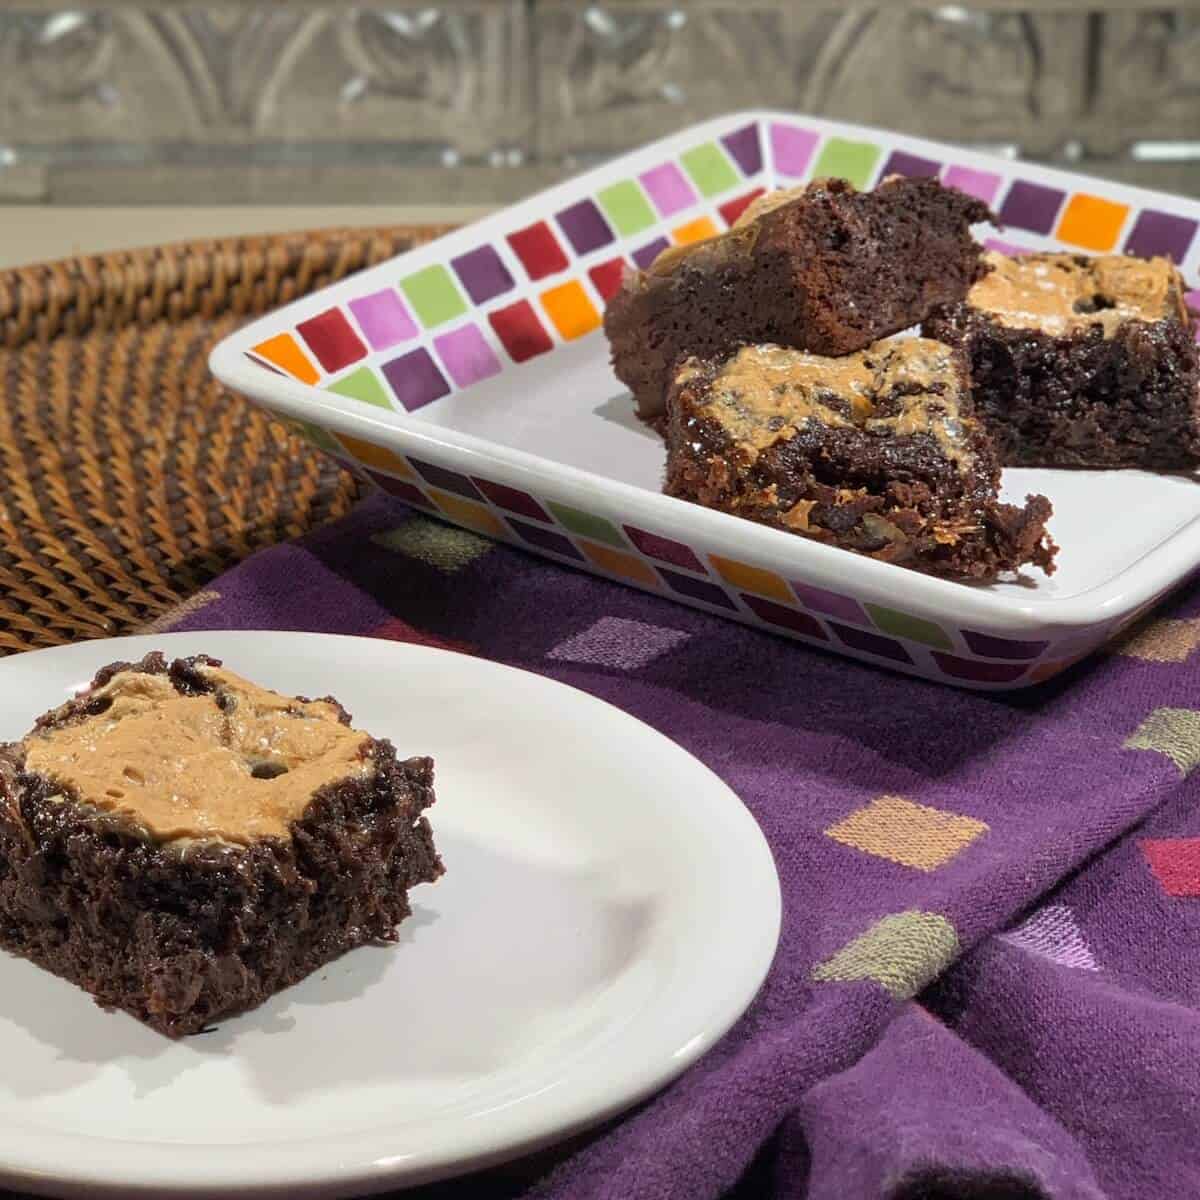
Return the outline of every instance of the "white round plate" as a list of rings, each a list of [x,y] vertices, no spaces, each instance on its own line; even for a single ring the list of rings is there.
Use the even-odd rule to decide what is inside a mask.
[[[104,1013],[81,991],[10,955],[0,957],[0,1185],[54,1195],[246,1193],[265,1190],[288,1196],[364,1194],[442,1177],[514,1157],[606,1118],[658,1089],[702,1055],[744,1011],[765,977],[777,943],[781,897],[771,854],[752,816],[718,778],[674,743],[610,705],[546,678],[467,656],[399,643],[315,634],[226,632],[96,641],[0,659],[0,740],[14,739],[106,663],[161,649],[170,656],[207,652],[257,681],[287,693],[337,695],[362,729],[392,739],[401,755],[431,754],[436,760],[438,802],[430,814],[447,873],[437,884],[416,888],[398,946],[357,949],[249,1014],[221,1022],[216,1032],[172,1043],[121,1014]]]

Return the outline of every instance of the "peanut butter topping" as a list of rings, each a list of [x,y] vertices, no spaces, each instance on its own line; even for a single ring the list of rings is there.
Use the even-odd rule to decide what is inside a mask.
[[[950,349],[942,343],[924,338],[881,340],[864,351],[840,357],[824,357],[776,346],[745,346],[722,366],[706,395],[704,415],[719,422],[734,443],[753,460],[762,451],[793,436],[799,427],[812,420],[831,427],[856,427],[877,436],[908,437],[924,433],[934,437],[945,455],[963,469],[972,461],[959,408],[960,382]],[[703,369],[694,361],[683,366],[676,381],[681,384],[696,378]]]
[[[1098,325],[1106,337],[1112,337],[1119,325],[1126,320],[1156,321],[1175,316],[1186,320],[1178,272],[1168,259],[1158,257],[1147,260],[1115,255],[1091,258],[1061,253],[1034,254],[1011,257],[990,250],[982,257],[993,269],[971,288],[967,300],[970,306],[987,312],[995,321],[1008,327],[1034,329],[1056,336]]]
[[[690,243],[666,248],[658,255],[644,274],[648,276],[658,276],[668,273],[688,258],[707,263],[727,255],[744,253],[753,247],[758,232],[753,226],[761,217],[799,198],[808,185],[768,192],[757,198],[747,207],[728,231]]]
[[[302,816],[316,790],[341,780],[365,776],[371,768],[361,753],[368,735],[340,723],[336,707],[324,702],[300,702],[260,687],[227,670],[210,666],[198,668],[215,684],[215,692],[192,696],[180,695],[167,677],[125,670],[92,695],[111,699],[111,705],[98,716],[33,733],[27,740],[26,769],[49,777],[84,802],[100,810],[126,816],[149,837],[160,842],[201,840],[246,844],[265,837],[290,837],[290,825]]]

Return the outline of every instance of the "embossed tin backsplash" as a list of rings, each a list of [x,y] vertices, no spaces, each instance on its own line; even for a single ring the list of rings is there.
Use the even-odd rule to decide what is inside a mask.
[[[0,198],[73,202],[290,200],[498,204],[700,118],[746,106],[775,106],[868,123],[1030,157],[1083,165],[1095,172],[1164,188],[1200,192],[1200,9],[1070,3],[970,6],[848,8],[826,2],[575,3],[568,0],[501,0],[437,4],[115,4],[67,9],[27,1],[19,7],[0,3]]]

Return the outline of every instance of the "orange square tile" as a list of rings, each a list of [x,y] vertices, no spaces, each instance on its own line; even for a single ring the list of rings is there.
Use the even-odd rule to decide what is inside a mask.
[[[1063,241],[1097,252],[1108,252],[1116,246],[1121,229],[1129,212],[1128,206],[1099,197],[1077,192],[1068,202],[1059,223],[1057,235]]]
[[[256,354],[302,382],[315,385],[319,378],[318,373],[293,337],[286,333],[281,333],[253,347]]]
[[[926,872],[931,871],[947,863],[988,830],[985,823],[969,817],[919,804],[897,796],[883,795],[825,830],[828,837],[866,853]]]
[[[414,478],[413,472],[401,457],[385,447],[348,435],[338,433],[337,437],[356,460],[363,464],[402,478]]]
[[[721,576],[730,583],[737,587],[775,600],[791,607],[796,607],[795,598],[785,581],[779,576],[769,571],[717,555],[710,555],[710,560]]]
[[[628,553],[579,538],[578,544],[588,559],[600,568],[613,574],[650,588],[661,591],[661,584],[656,574],[651,567],[640,559]]]
[[[566,340],[572,340],[590,332],[600,325],[599,314],[579,281],[573,280],[542,293],[541,300],[544,309],[561,336]]]
[[[499,519],[489,508],[477,503],[434,488],[429,488],[429,495],[436,505],[453,521],[488,537],[499,539],[508,539],[510,535]]]
[[[676,228],[673,232],[673,237],[676,243],[681,245],[690,243],[716,236],[719,232],[712,220],[707,217],[701,217]]]

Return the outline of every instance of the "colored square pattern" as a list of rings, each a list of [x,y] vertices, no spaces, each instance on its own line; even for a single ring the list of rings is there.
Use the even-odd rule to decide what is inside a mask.
[[[758,123],[754,122],[724,136],[720,140],[726,151],[738,166],[744,175],[749,176],[757,174],[763,168],[763,157]]]
[[[369,367],[364,366],[330,385],[327,390],[331,392],[391,411],[393,407],[388,392],[374,371]]]
[[[659,573],[670,589],[678,594],[709,605],[731,611],[737,611],[737,606],[724,589],[708,581],[681,574],[663,567],[658,567]]]
[[[1050,234],[1065,196],[1063,191],[1027,181],[1017,180],[1012,185],[999,213],[1000,220],[1005,225],[1045,235]]]
[[[578,255],[584,255],[614,241],[614,235],[595,203],[589,199],[585,199],[558,213],[556,219],[559,226]]]
[[[1001,638],[983,633],[963,629],[962,635],[969,649],[975,654],[983,657],[1013,660],[1033,660],[1038,658],[1050,647],[1047,641],[1029,641]]]
[[[479,305],[485,303],[510,290],[515,286],[515,281],[496,250],[491,246],[483,246],[452,259],[451,264],[462,285],[474,304]]]
[[[434,265],[417,272],[400,281],[400,288],[420,321],[427,328],[434,328],[464,313],[467,307],[455,283],[444,266]]]
[[[618,548],[623,548],[625,543],[618,529],[610,522],[603,518],[560,503],[548,502],[548,507],[564,528],[577,535]]]
[[[785,177],[798,178],[805,175],[820,138],[815,132],[790,125],[773,123],[770,130],[772,156],[776,172]]]
[[[1147,209],[1139,214],[1126,241],[1124,249],[1126,253],[1144,257],[1163,256],[1171,258],[1176,264],[1183,263],[1197,231],[1197,221],[1189,218]]]
[[[507,240],[521,262],[531,280],[536,281],[566,269],[569,261],[548,224],[542,221],[510,234]]]
[[[581,284],[575,279],[542,293],[541,302],[543,307],[560,336],[565,340],[573,340],[595,330],[600,324],[600,315]]]
[[[836,841],[868,854],[925,872],[933,871],[950,861],[988,831],[988,826],[981,821],[920,804],[895,796],[883,795],[825,830],[826,835]]]
[[[409,462],[427,483],[444,490],[472,500],[482,501],[483,497],[470,479],[465,475],[441,466],[410,457]]]
[[[489,321],[504,347],[514,362],[521,363],[552,349],[553,343],[527,300],[521,300],[511,305],[489,313]]]
[[[897,150],[891,153],[881,172],[881,178],[896,175],[908,177],[938,177],[942,163],[903,151]]]
[[[589,277],[602,299],[607,302],[620,288],[627,263],[621,258],[615,258],[591,267],[588,272]]]
[[[683,245],[692,243],[716,236],[719,231],[711,219],[707,217],[701,217],[676,228],[673,232],[673,239],[676,244]]]
[[[691,206],[697,199],[696,192],[675,163],[666,163],[640,174],[639,180],[662,217],[668,217]]]
[[[977,683],[1002,684],[1014,682],[1024,674],[1027,668],[1023,663],[987,662],[977,659],[967,658],[934,650],[933,655],[934,661],[943,673],[951,677]]]
[[[748,590],[773,599],[786,605],[791,602],[791,592],[784,580],[770,571],[716,555],[710,555],[710,560],[717,571],[724,579],[738,588]]]
[[[417,326],[397,292],[389,288],[350,301],[348,306],[358,322],[371,349],[382,350],[416,337],[419,331]]]
[[[499,373],[501,369],[501,364],[479,329],[473,325],[466,325],[458,329],[434,338],[434,345],[456,386],[464,388]]]
[[[450,393],[450,385],[426,349],[420,348],[384,364],[382,371],[395,396],[405,410],[414,411]]]
[[[550,659],[601,666],[622,670],[635,670],[647,665],[687,639],[690,635],[681,631],[623,618],[608,616],[601,618],[584,630],[551,649],[547,655]]]
[[[912,664],[911,656],[900,642],[868,631],[830,622],[830,627],[841,642],[852,649],[864,652],[899,663]]]
[[[453,521],[487,537],[508,541],[509,533],[505,525],[489,508],[484,505],[451,493],[431,488],[428,494],[439,510]]]
[[[814,178],[843,178],[859,189],[865,189],[870,182],[881,154],[881,148],[873,143],[851,140],[839,137],[831,137],[824,143],[813,170]]]
[[[629,553],[618,550],[611,546],[580,539],[578,545],[588,560],[600,569],[646,588],[661,591],[660,580],[651,567],[641,559]]]
[[[1163,755],[1171,760],[1183,776],[1187,776],[1200,762],[1200,712],[1189,709],[1163,707],[1155,710],[1148,715],[1123,745],[1128,749],[1150,750]]]
[[[508,523],[521,539],[528,544],[561,557],[582,561],[584,556],[567,537],[553,530],[528,524],[510,517]]]
[[[1113,645],[1112,653],[1151,662],[1166,663],[1177,663],[1186,661],[1200,643],[1200,619],[1181,620],[1160,619],[1134,630]]]
[[[691,548],[684,544],[630,525],[625,525],[624,529],[631,542],[646,556],[661,562],[704,574],[705,568]]]
[[[943,174],[943,183],[947,186],[952,187],[977,198],[990,205],[994,200],[1003,178],[997,173],[961,166],[949,166]]]
[[[641,269],[646,270],[664,250],[668,249],[670,244],[666,238],[660,237],[634,251],[632,256],[637,266]]]
[[[553,520],[539,502],[534,497],[523,491],[495,482],[475,477],[472,481],[478,488],[494,505],[514,514],[549,523]]]
[[[797,596],[806,608],[848,622],[865,625],[870,623],[860,604],[852,598],[811,585],[793,581],[792,586]]]
[[[828,642],[828,636],[818,621],[809,615],[794,608],[784,606],[766,598],[748,593],[741,593],[742,602],[757,616],[767,624],[810,638]]]
[[[911,910],[882,917],[813,970],[812,977],[815,981],[835,982],[874,981],[899,1000],[911,998],[950,965],[959,953],[959,941],[953,925],[939,913]]]
[[[412,478],[412,472],[404,460],[388,448],[348,435],[339,433],[337,437],[356,460],[364,465],[391,473],[404,478]]]
[[[655,221],[655,215],[641,189],[630,179],[601,189],[597,194],[596,199],[610,222],[622,237],[634,235],[650,227]]]
[[[1165,839],[1144,839],[1140,841],[1140,847],[1154,876],[1166,894],[1175,897],[1200,897],[1200,837]]]
[[[284,372],[305,383],[315,384],[321,377],[292,336],[287,333],[281,333],[253,347],[255,353]]]
[[[1129,207],[1103,198],[1078,192],[1068,202],[1059,223],[1057,235],[1062,241],[1099,253],[1111,251],[1116,245],[1122,228],[1129,212]]]
[[[938,648],[951,648],[953,643],[943,629],[934,622],[882,606],[866,603],[865,608],[875,626],[883,632]]]
[[[371,471],[366,472],[371,479],[380,489],[410,505],[427,510],[433,510],[433,505],[419,488],[408,482]]]
[[[715,143],[707,143],[688,150],[680,156],[680,161],[691,180],[704,197],[712,197],[730,189],[738,183],[739,177],[728,158]]]
[[[340,309],[334,308],[298,324],[297,329],[327,374],[335,373],[366,356],[367,349]]]
[[[754,200],[765,193],[765,188],[758,188],[719,206],[718,211],[727,226],[732,227]]]
[[[1035,912],[1023,923],[1001,936],[1004,940],[1069,968],[1095,971],[1098,965],[1070,908],[1061,904],[1051,904]]]

